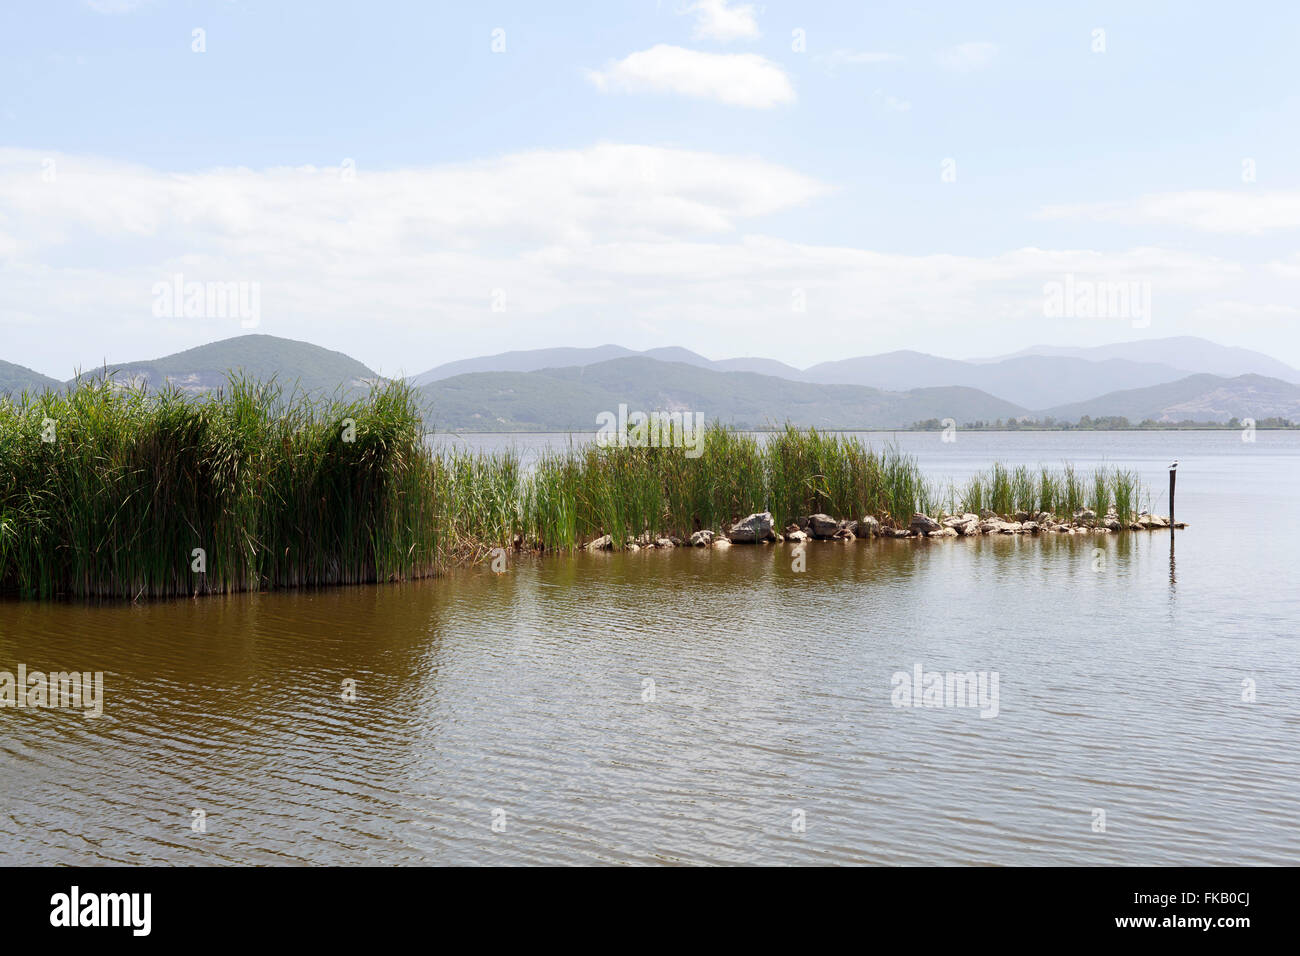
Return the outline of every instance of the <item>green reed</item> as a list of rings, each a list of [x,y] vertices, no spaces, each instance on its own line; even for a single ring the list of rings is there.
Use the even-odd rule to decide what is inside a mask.
[[[1041,467],[1039,482],[1037,511],[1052,514],[1056,512],[1061,492],[1061,481],[1048,467]]]
[[[1112,468],[1097,468],[1087,483],[1080,479],[1072,465],[1067,463],[1059,472],[1043,467],[1036,476],[1028,468],[1018,467],[1013,471],[996,462],[990,469],[969,478],[956,498],[959,504],[956,509],[980,514],[985,509],[1006,516],[1022,510],[1033,515],[1044,512],[1058,519],[1070,518],[1085,505],[1093,510],[1099,518],[1104,518],[1112,508],[1122,521],[1128,522],[1136,512],[1136,503],[1144,490],[1135,472]]]
[[[962,485],[939,488],[926,479],[916,459],[892,445],[872,450],[860,438],[788,427],[763,439],[716,424],[706,427],[693,455],[671,430],[665,447],[585,444],[547,451],[528,468],[514,451],[491,454],[429,445],[414,390],[401,383],[387,384],[358,399],[317,399],[233,377],[227,387],[198,398],[170,389],[147,393],[99,381],[83,381],[67,391],[0,399],[0,590],[35,597],[153,597],[406,579],[426,575],[501,546],[567,551],[608,533],[617,545],[643,534],[688,537],[694,530],[719,529],[755,511],[771,511],[779,528],[817,511],[839,518],[871,517],[904,527],[916,511],[937,516],[939,507],[1007,515],[1019,510],[1069,516],[1088,499],[1101,516],[1112,503],[1122,519],[1130,518],[1144,490],[1131,472],[1098,470],[1087,490],[1069,464],[1061,472],[995,465]],[[199,570],[194,549],[201,549],[207,563]]]
[[[964,487],[959,507],[954,507],[954,511],[970,512],[979,515],[990,506],[990,496],[987,477],[978,474],[968,479]]]
[[[1139,483],[1136,475],[1129,471],[1116,470],[1112,479],[1112,486],[1115,511],[1119,520],[1125,523],[1130,522],[1135,515],[1136,511],[1135,505],[1139,491]]]
[[[1038,488],[1032,472],[1026,466],[1018,466],[1013,473],[1011,479],[1011,487],[1015,511],[1033,514],[1036,510]]]
[[[39,598],[59,595],[134,598],[381,580],[426,573],[437,565],[439,540],[429,458],[423,447],[421,416],[410,387],[395,382],[358,401],[313,400],[235,378],[226,388],[197,399],[169,389],[147,394],[103,381],[83,381],[66,392],[0,398],[0,588]]]
[[[1094,473],[1091,493],[1088,501],[1088,505],[1098,518],[1103,518],[1107,515],[1112,499],[1112,491],[1111,487],[1112,477],[1104,468],[1098,468]]]
[[[1065,515],[1073,515],[1082,507],[1084,499],[1084,485],[1078,477],[1072,464],[1067,463],[1064,467],[1060,487],[1061,491],[1054,512]]]
[[[994,512],[1003,515],[1013,512],[1015,500],[1010,474],[1005,466],[1000,463],[995,463],[992,467],[989,478],[990,498],[990,507]]]

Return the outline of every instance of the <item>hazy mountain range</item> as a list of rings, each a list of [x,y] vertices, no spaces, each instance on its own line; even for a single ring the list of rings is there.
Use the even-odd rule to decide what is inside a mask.
[[[597,411],[616,411],[621,403],[633,410],[698,411],[711,418],[746,428],[791,423],[829,428],[886,427],[954,414],[956,408],[973,417],[991,420],[1024,414],[1018,406],[971,388],[943,387],[892,392],[851,385],[823,385],[790,381],[750,372],[719,372],[684,363],[634,356],[575,367],[551,368],[528,372],[476,372],[436,381],[422,389],[443,427],[473,430],[561,430],[594,428]]]
[[[594,427],[596,414],[626,404],[632,409],[700,411],[708,418],[752,428],[787,422],[831,428],[895,428],[930,419],[952,418],[959,423],[1030,417],[1075,422],[1082,416],[1164,421],[1226,421],[1233,417],[1300,419],[1300,372],[1261,353],[1182,336],[1084,349],[1034,347],[1008,356],[962,361],[907,350],[824,362],[804,370],[767,358],[708,359],[684,348],[670,347],[638,352],[615,345],[516,351],[447,363],[411,377],[431,411],[431,425],[438,430],[586,430]],[[381,378],[350,356],[303,342],[258,334],[242,335],[159,358],[119,364],[108,369],[116,380],[156,387],[168,382],[198,394],[225,383],[229,369],[311,392],[356,394]],[[22,366],[0,360],[0,391],[38,390],[63,384]]]
[[[857,385],[892,391],[945,386],[965,386],[983,391],[1027,409],[1046,409],[1082,401],[1113,391],[1172,382],[1200,372],[1229,377],[1256,373],[1300,385],[1300,371],[1259,352],[1219,345],[1193,337],[1179,337],[1081,349],[1056,349],[1042,345],[1005,357],[968,361],[949,359],[914,351],[898,351],[825,362],[803,369],[770,359],[753,357],[711,360],[681,347],[661,348],[638,352],[616,345],[507,352],[443,364],[411,378],[419,386],[467,373],[511,371],[522,372],[577,366],[588,366],[617,358],[638,356],[721,371],[747,371],[800,382]]]

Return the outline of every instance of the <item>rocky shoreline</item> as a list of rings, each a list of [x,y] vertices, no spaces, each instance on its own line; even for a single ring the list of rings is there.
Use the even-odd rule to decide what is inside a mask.
[[[891,520],[867,516],[857,519],[837,519],[821,513],[801,517],[781,531],[777,531],[771,512],[754,513],[718,530],[698,530],[686,540],[672,535],[653,535],[648,532],[627,539],[622,546],[622,550],[663,549],[678,547],[729,547],[734,544],[802,543],[811,540],[831,540],[848,541],[871,537],[915,539],[974,537],[986,535],[1099,534],[1170,529],[1169,518],[1143,512],[1125,522],[1113,510],[1099,520],[1094,510],[1083,508],[1067,519],[1046,512],[999,515],[990,511],[949,515],[943,514],[938,518],[916,512],[907,527],[900,527]],[[611,535],[606,534],[584,545],[588,551],[616,550],[617,546]],[[1187,528],[1186,523],[1179,521],[1172,526],[1177,529]]]

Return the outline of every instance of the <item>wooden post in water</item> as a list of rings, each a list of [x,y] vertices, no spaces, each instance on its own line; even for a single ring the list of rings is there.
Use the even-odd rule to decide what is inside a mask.
[[[1171,535],[1173,534],[1175,519],[1175,498],[1176,470],[1178,466],[1178,460],[1174,459],[1169,468],[1169,520]]]

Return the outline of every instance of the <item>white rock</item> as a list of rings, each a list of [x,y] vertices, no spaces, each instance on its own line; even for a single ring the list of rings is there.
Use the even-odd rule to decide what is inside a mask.
[[[763,512],[750,515],[739,521],[728,530],[727,536],[732,543],[753,543],[773,537],[773,518],[770,512]]]

